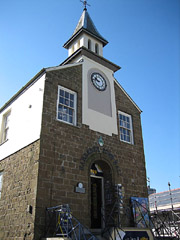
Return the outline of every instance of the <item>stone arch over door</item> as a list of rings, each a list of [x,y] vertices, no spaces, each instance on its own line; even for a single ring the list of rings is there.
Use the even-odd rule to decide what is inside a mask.
[[[114,195],[115,175],[113,167],[109,161],[98,154],[96,154],[96,155],[89,163],[88,173],[89,175],[89,209],[91,221],[91,228],[96,228],[100,229],[105,227],[105,221],[107,221],[107,219],[112,208],[113,204]]]

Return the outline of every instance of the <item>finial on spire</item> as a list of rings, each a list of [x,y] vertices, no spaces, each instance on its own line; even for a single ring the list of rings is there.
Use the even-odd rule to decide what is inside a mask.
[[[87,10],[86,6],[90,6],[87,2],[86,0],[82,1],[84,0],[80,0],[83,4],[84,6],[84,10]]]

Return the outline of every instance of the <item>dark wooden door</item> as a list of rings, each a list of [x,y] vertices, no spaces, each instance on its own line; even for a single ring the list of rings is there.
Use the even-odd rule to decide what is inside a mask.
[[[101,216],[102,198],[102,178],[91,177],[91,228],[101,228]]]

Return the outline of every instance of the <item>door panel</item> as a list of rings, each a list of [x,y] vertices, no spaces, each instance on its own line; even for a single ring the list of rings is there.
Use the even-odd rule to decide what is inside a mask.
[[[102,198],[102,179],[100,178],[91,177],[91,228],[101,228],[101,216]]]

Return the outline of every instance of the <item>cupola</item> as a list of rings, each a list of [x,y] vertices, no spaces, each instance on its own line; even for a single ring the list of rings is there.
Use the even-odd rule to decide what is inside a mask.
[[[85,7],[77,25],[72,36],[71,37],[64,45],[63,47],[67,49],[68,49],[68,57],[72,55],[73,53],[79,49],[79,48],[84,47],[90,51],[100,56],[103,56],[103,48],[108,42],[105,38],[104,39],[100,33],[99,33]]]

